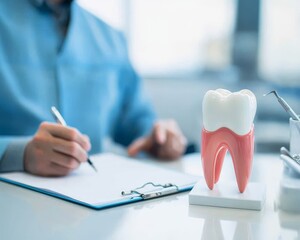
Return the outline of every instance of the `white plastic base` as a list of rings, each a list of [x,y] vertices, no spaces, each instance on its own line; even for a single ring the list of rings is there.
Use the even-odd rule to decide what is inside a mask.
[[[266,192],[266,188],[264,184],[260,183],[248,183],[247,187],[244,193],[239,193],[237,185],[235,182],[220,182],[214,186],[214,190],[210,190],[207,186],[204,179],[196,184],[192,190],[189,194],[189,203],[193,205],[199,205],[219,207],[233,208],[255,210],[262,210],[265,200]]]

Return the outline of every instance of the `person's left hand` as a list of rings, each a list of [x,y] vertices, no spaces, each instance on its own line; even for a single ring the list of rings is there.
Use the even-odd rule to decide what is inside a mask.
[[[179,128],[177,124],[174,120],[160,120],[155,124],[151,134],[148,136],[140,138],[133,142],[128,148],[128,156],[134,156],[141,151],[147,152],[159,158],[168,160],[175,159],[181,156],[184,152],[186,148],[187,141]]]

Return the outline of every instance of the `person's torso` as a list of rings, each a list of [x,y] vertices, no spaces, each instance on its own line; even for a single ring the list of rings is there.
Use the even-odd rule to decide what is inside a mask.
[[[26,0],[12,0],[0,2],[0,95],[0,135],[33,135],[42,121],[53,121],[49,108],[53,105],[59,109],[69,125],[77,128],[82,132],[90,136],[93,146],[93,152],[98,152],[101,147],[101,140],[108,135],[119,112],[122,99],[122,82],[120,78],[125,72],[128,63],[126,51],[122,35],[74,3],[71,10],[71,18],[68,31],[60,50],[59,49],[62,37],[54,18],[50,13],[44,13],[34,7]]]

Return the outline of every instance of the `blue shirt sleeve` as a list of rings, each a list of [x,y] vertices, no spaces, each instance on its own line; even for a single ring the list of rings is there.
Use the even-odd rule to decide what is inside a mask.
[[[150,133],[153,127],[156,117],[152,106],[144,93],[143,88],[142,82],[140,78],[133,69],[130,64],[124,71],[122,75],[123,79],[123,95],[122,108],[121,113],[119,117],[117,126],[114,130],[114,141],[123,145],[123,146],[127,146],[131,143],[138,138],[146,135]]]
[[[27,144],[30,140],[30,138],[28,137],[10,138],[2,137],[0,140],[0,145],[2,156],[1,154],[0,163],[0,172],[1,172],[24,171],[24,167],[23,160],[24,152]]]

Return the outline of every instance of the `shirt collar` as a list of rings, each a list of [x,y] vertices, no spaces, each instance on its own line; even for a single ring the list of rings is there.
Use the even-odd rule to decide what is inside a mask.
[[[62,11],[66,12],[66,10],[69,11],[71,4],[74,1],[72,0],[67,0],[62,3],[57,5],[49,4],[50,3],[46,0],[29,0],[31,3],[39,9],[42,10],[46,10],[51,11],[57,14],[58,13]]]
[[[68,28],[68,26],[70,19],[70,14],[71,4],[74,0],[67,0],[60,4],[56,5],[51,4],[46,0],[29,0],[37,9],[43,12],[51,13],[54,15],[57,20],[58,24],[59,25],[63,35],[65,36]]]

